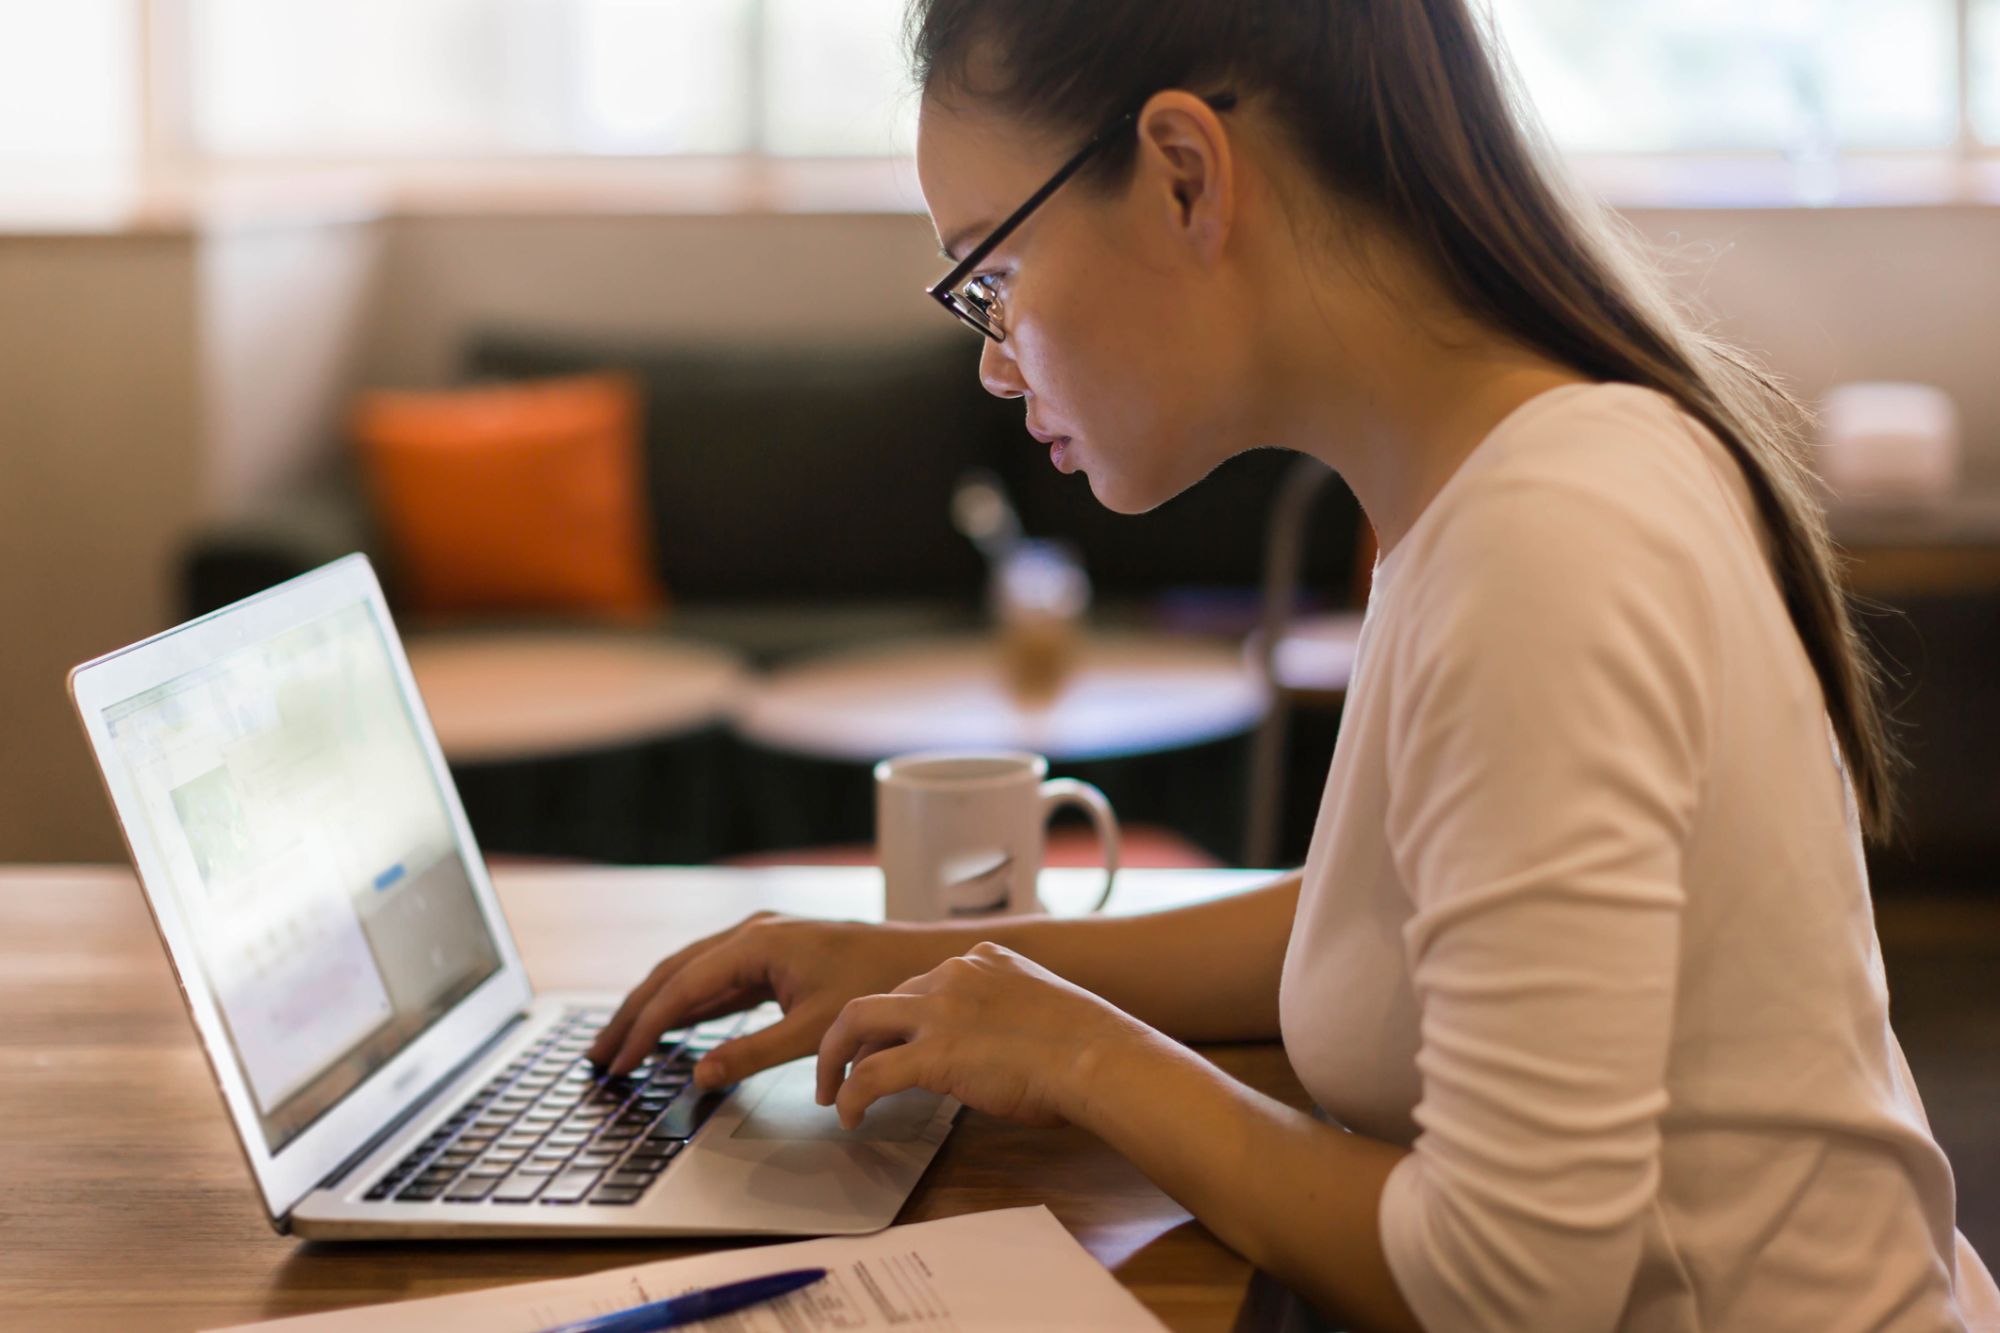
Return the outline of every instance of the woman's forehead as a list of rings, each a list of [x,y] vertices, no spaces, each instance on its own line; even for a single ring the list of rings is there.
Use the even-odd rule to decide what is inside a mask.
[[[1052,150],[1018,120],[993,112],[926,95],[920,109],[916,153],[919,184],[943,246],[959,256],[1007,216],[1044,181],[1054,166],[1047,160]]]

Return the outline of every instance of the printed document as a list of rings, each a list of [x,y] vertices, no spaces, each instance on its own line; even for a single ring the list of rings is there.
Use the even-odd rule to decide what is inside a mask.
[[[685,1327],[731,1333],[839,1333],[894,1329],[901,1333],[1000,1333],[1029,1328],[1060,1333],[1159,1333],[1164,1327],[1041,1206],[983,1212],[887,1229],[879,1233],[737,1249],[563,1279],[242,1326],[272,1333],[528,1333],[717,1285],[799,1268],[828,1268],[827,1279],[763,1305]]]

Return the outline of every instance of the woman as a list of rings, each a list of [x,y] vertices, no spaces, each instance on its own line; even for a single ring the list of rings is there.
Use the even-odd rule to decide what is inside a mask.
[[[911,927],[756,918],[665,960],[625,1003],[591,1053],[622,1072],[668,1027],[775,995],[785,1019],[710,1054],[697,1076],[711,1086],[817,1050],[821,1095],[853,1126],[876,1098],[916,1084],[998,1115],[1097,1132],[1231,1245],[1337,1320],[1366,1329],[1939,1330],[2000,1320],[2000,1294],[1954,1226],[1954,1186],[1890,1029],[1859,839],[1891,827],[1891,764],[1872,673],[1850,627],[1784,401],[1761,373],[1681,321],[1615,243],[1539,173],[1463,0],[916,0],[912,31],[924,91],[917,165],[931,215],[959,272],[936,295],[985,335],[980,375],[992,393],[1025,400],[1028,428],[1111,509],[1136,513],[1169,499],[1238,451],[1274,445],[1317,456],[1343,476],[1369,515],[1381,549],[1353,686],[1307,866],[1257,894],[1145,918]],[[1238,1085],[1177,1043],[1279,1036],[1330,1125]]]

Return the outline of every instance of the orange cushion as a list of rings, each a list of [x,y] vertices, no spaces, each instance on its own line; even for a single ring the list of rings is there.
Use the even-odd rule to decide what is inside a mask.
[[[664,606],[664,593],[653,570],[643,503],[639,436],[642,400],[636,380],[621,372],[431,392],[371,391],[360,395],[351,421],[369,487],[393,562],[400,598],[411,611],[428,613],[544,611],[589,613],[617,618],[644,618]]]

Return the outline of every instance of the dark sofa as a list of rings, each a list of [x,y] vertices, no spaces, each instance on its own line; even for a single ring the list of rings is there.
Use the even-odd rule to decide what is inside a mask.
[[[728,642],[766,663],[891,631],[969,624],[979,616],[984,574],[978,555],[949,523],[950,491],[967,467],[985,467],[1000,475],[1031,535],[1063,537],[1079,548],[1105,615],[1130,622],[1222,603],[1218,624],[1238,619],[1260,576],[1270,496],[1291,455],[1262,450],[1230,461],[1202,484],[1147,515],[1119,516],[1097,505],[1083,476],[1058,474],[1024,428],[1022,405],[994,399],[976,382],[977,343],[958,337],[887,349],[804,348],[746,351],[637,346],[495,331],[474,338],[463,356],[462,380],[515,379],[616,366],[638,374],[646,397],[645,460],[649,508],[660,573],[673,594],[674,631]],[[395,568],[374,538],[343,448],[343,461],[317,492],[197,533],[186,558],[184,592],[189,611],[207,610],[357,546],[371,551],[395,600]],[[1336,591],[1348,586],[1358,511],[1344,493],[1322,506],[1307,558],[1308,586]]]

